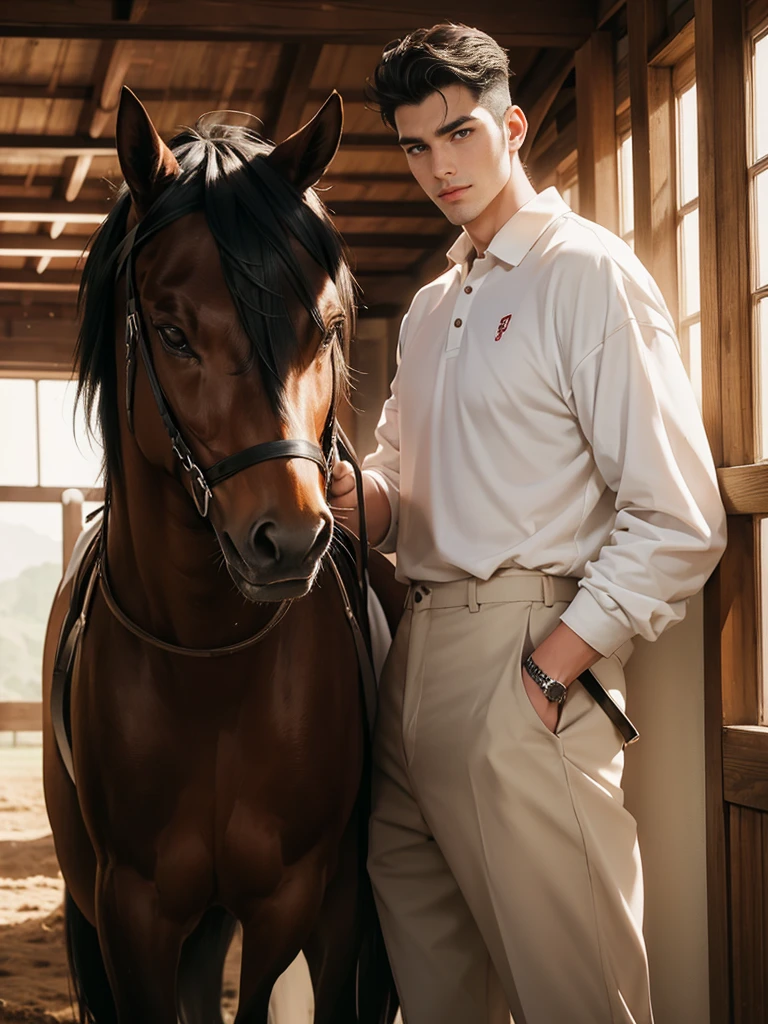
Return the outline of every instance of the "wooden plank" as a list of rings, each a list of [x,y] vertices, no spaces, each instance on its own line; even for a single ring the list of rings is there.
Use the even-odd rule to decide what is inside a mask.
[[[723,774],[724,796],[728,802],[768,812],[768,727],[758,726],[728,726],[723,731]]]
[[[768,514],[768,463],[758,463],[739,466],[718,468],[718,479],[726,511],[730,514],[753,515]]]
[[[330,212],[334,215],[340,217],[351,217],[410,218],[416,219],[427,218],[432,218],[443,220],[443,216],[435,204],[428,202],[406,201],[362,200],[335,200],[329,196],[323,196],[324,200]],[[413,179],[409,174],[408,180],[413,183]]]
[[[0,134],[0,151],[12,151],[18,159],[29,160],[58,160],[63,157],[84,155],[97,156],[108,156],[116,154],[114,139],[95,139],[85,135],[4,134]]]
[[[14,269],[0,268],[0,291],[22,291],[77,292],[79,288],[79,273],[75,271],[62,271],[48,270],[41,274],[25,269]]]
[[[748,238],[749,210],[747,174],[745,74],[741,14],[741,6],[726,0],[696,0],[696,52],[698,112],[700,204],[699,208],[702,320],[703,381],[705,396],[705,419],[718,466],[738,466],[755,461],[755,414],[753,388],[750,287],[748,270],[749,242]],[[719,394],[706,398],[707,389],[716,386]],[[715,424],[722,422],[721,437]]]
[[[652,271],[653,259],[653,238],[652,215],[653,193],[652,185],[648,56],[651,43],[662,35],[666,19],[666,5],[660,0],[628,0],[627,11],[629,58],[629,85],[631,109],[632,144],[634,191],[635,251],[648,269]]]
[[[42,731],[42,702],[7,702],[0,702],[0,732],[5,731],[19,732],[24,731]]]
[[[461,21],[467,18],[466,7],[456,0],[439,3],[422,0],[406,8],[363,4],[349,0],[337,0],[332,4],[310,4],[284,0],[279,4],[234,2],[223,5],[213,0],[188,0],[183,5],[174,0],[153,0],[140,23],[117,22],[110,18],[110,6],[99,0],[80,0],[76,5],[62,0],[27,0],[16,10],[7,9],[0,18],[1,35],[58,38],[189,39],[282,40],[317,42],[322,39],[337,44],[384,44],[396,36],[439,20]],[[594,27],[595,13],[589,0],[550,0],[518,9],[513,19],[492,0],[478,0],[471,13],[504,46],[578,46]]]
[[[58,341],[30,339],[19,340],[0,340],[0,372],[19,374],[45,372],[71,376],[75,358],[74,344],[66,340]]]
[[[723,735],[721,609],[725,604],[725,573],[721,562],[706,585],[704,593],[704,693],[706,862],[710,1015],[711,1024],[729,1024],[730,981],[729,974],[730,925],[728,899],[727,815],[723,794],[723,765],[722,742]]]
[[[559,132],[554,142],[539,154],[535,150],[531,155],[529,163],[534,181],[544,181],[557,170],[559,166],[574,155],[577,151],[577,127],[575,119]]]
[[[274,127],[270,136],[278,143],[290,136],[301,127],[302,113],[307,102],[313,75],[322,55],[323,45],[316,43],[302,43],[292,51],[293,65],[287,86],[281,98],[279,110],[274,120]]]
[[[762,1024],[768,1017],[768,1000],[767,981],[763,968],[765,961],[768,930],[768,891],[764,888],[765,862],[768,851],[763,844],[766,814],[750,809],[731,805],[729,812],[731,863],[732,970],[733,974],[732,1024]]]
[[[648,69],[649,160],[651,197],[650,216],[651,243],[650,270],[660,288],[674,320],[678,322],[679,308],[677,219],[676,142],[675,97],[673,91],[672,68],[652,67]]]
[[[522,108],[528,120],[528,129],[524,143],[520,151],[520,160],[526,162],[539,131],[574,64],[574,52],[549,49],[542,52],[513,94],[514,102]]]
[[[576,52],[577,126],[578,155],[579,213],[616,233],[619,231],[618,180],[617,146],[615,132],[613,39],[610,32],[592,33],[589,40]]]
[[[423,250],[432,247],[433,241],[437,241],[437,236],[423,233],[391,233],[387,232],[369,233],[345,232],[344,239],[348,247],[352,249],[361,248],[368,248],[385,249],[390,248]],[[0,246],[4,243],[0,233]]]
[[[690,8],[690,19],[681,30],[676,33],[670,38],[664,39],[650,56],[649,65],[659,67],[666,66],[673,67],[694,50],[695,42],[695,36],[693,14],[693,4]]]
[[[106,218],[112,205],[107,201],[81,200],[70,203],[63,199],[54,198],[48,199],[17,197],[0,198],[0,222],[49,222],[65,216],[69,223],[99,224]]]
[[[0,233],[0,257],[35,256],[49,255],[58,257],[77,258],[88,254],[83,252],[89,240],[89,236],[78,236],[68,235],[54,239],[47,235],[27,233]]]

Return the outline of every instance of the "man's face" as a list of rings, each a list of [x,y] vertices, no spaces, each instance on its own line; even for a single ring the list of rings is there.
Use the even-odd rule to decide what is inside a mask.
[[[400,143],[406,154],[411,172],[424,191],[454,225],[465,225],[476,219],[502,191],[510,178],[512,154],[524,137],[525,121],[518,107],[509,108],[501,127],[489,111],[479,104],[468,88],[460,85],[452,85],[430,95],[418,105],[404,105],[397,108],[395,118]],[[510,145],[510,131],[514,140]]]

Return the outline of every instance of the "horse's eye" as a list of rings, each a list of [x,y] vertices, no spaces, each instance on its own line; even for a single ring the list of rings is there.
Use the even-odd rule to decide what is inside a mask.
[[[320,348],[321,353],[325,351],[336,341],[341,343],[343,336],[343,321],[338,321],[327,331],[321,343]]]
[[[176,353],[180,353],[187,352],[189,348],[185,333],[179,328],[172,325],[157,325],[156,329],[162,341],[167,348]]]

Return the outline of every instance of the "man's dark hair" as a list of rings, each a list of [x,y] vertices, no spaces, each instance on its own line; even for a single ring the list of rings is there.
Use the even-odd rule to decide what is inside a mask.
[[[507,52],[485,32],[461,24],[441,23],[427,29],[419,29],[387,45],[371,79],[367,83],[367,98],[379,112],[385,124],[395,130],[395,110],[402,105],[417,105],[429,95],[451,85],[463,85],[471,91],[479,103],[491,113],[499,125],[511,103],[509,87],[509,66]]]

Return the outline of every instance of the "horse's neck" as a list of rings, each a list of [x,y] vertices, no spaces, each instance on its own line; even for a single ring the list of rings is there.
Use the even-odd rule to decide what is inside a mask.
[[[165,640],[192,647],[212,647],[228,645],[257,632],[275,611],[271,606],[249,604],[236,589],[226,569],[216,537],[208,522],[201,519],[185,490],[166,473],[130,458],[119,477],[112,482],[107,532],[107,563],[110,583],[120,607],[142,628]]]

